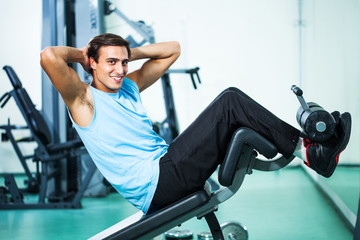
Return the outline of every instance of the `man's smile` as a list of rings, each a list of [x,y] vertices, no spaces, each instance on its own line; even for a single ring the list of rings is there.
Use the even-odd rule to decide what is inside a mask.
[[[121,82],[123,80],[124,76],[120,76],[116,77],[117,76],[111,76],[112,79],[117,82]]]

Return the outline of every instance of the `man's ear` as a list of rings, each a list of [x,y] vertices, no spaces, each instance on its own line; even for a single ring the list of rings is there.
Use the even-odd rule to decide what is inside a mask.
[[[97,64],[93,57],[91,57],[90,60],[90,67],[94,70],[96,70],[96,64]]]

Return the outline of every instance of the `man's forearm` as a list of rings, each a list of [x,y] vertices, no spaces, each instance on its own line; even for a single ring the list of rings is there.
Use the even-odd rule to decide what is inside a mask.
[[[75,62],[82,63],[84,60],[84,55],[82,50],[70,47],[62,46],[56,46],[54,47],[48,47],[43,50],[42,54],[45,53],[50,55],[50,57],[61,59],[62,59],[67,63]]]
[[[133,61],[141,59],[161,59],[168,58],[175,55],[179,55],[181,50],[180,51],[180,46],[178,42],[167,42],[163,43],[158,43],[145,46],[131,49],[131,56],[130,61]]]
[[[54,47],[48,47],[43,50],[41,54],[41,65],[44,66],[47,62],[49,63],[63,65],[61,64],[74,63],[80,63],[85,68],[88,64],[88,60],[86,48],[78,49],[70,47],[62,46],[56,46]]]

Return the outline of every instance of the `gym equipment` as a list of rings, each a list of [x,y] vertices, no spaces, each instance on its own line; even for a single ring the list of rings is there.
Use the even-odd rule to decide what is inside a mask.
[[[213,240],[213,238],[211,232],[202,232],[197,234],[197,239],[200,240]]]
[[[303,91],[294,84],[291,89],[297,97],[301,105],[297,112],[296,119],[299,124],[303,130],[303,136],[312,140],[319,142],[328,140],[335,132],[336,122],[333,116],[319,105],[313,102],[306,103],[302,95]]]
[[[246,174],[251,174],[254,169],[262,171],[271,171],[283,168],[293,160],[294,156],[287,159],[283,156],[279,156],[272,160],[261,160],[257,158],[258,153],[269,159],[274,158],[278,152],[275,146],[256,132],[248,128],[239,128],[234,134],[228,148],[226,156],[218,171],[218,178],[221,188],[209,194],[204,189],[196,192],[173,204],[154,213],[143,216],[142,212],[137,213],[90,238],[91,240],[100,239],[151,239],[194,217],[201,219],[203,216],[207,222],[214,239],[224,240],[223,233],[214,212],[218,209],[218,205],[233,196],[241,186]]]
[[[231,222],[226,222],[220,225],[221,229],[221,230],[225,239],[234,240],[248,240],[248,232],[246,226],[242,225],[241,223],[233,221],[229,221]],[[165,232],[164,235],[165,240],[168,240],[193,239],[193,235],[191,231],[190,230],[176,229],[172,229],[172,230]],[[197,239],[200,240],[212,240],[213,238],[211,232],[201,232],[197,234]]]
[[[0,98],[1,108],[3,108],[11,97],[14,99],[27,125],[25,128],[10,124],[10,118],[7,125],[0,126],[6,132],[2,134],[2,140],[10,140],[25,172],[27,178],[25,182],[26,188],[20,190],[15,181],[13,173],[5,175],[5,183],[6,187],[2,187],[0,193],[0,209],[4,209],[63,208],[80,208],[81,204],[80,200],[96,169],[95,165],[91,162],[88,171],[83,180],[79,180],[78,189],[70,189],[68,185],[68,191],[64,192],[61,188],[61,168],[59,163],[64,160],[73,160],[74,157],[87,153],[80,139],[77,139],[63,143],[53,144],[49,128],[45,120],[40,111],[36,109],[27,92],[22,86],[21,82],[12,67],[8,66],[3,67],[14,89],[6,93]],[[19,147],[19,143],[31,141],[38,143],[33,155],[25,156]],[[16,140],[12,131],[19,129],[29,129],[31,136],[22,139]],[[37,202],[24,202],[24,195],[27,193],[38,193],[39,197]],[[32,174],[28,168],[27,160],[33,160],[36,164],[36,173]],[[54,191],[50,192],[48,188],[52,184]]]
[[[248,232],[246,227],[240,223],[232,221],[233,222],[227,222],[221,225],[221,229],[223,233],[225,239],[234,240],[248,240]]]
[[[125,38],[130,44],[131,47],[138,47],[143,45],[147,42],[151,43],[155,43],[154,31],[153,30],[151,26],[146,25],[144,21],[133,21],[131,20],[124,14],[112,3],[106,0],[104,2],[104,13],[105,15],[109,15],[114,12],[117,15],[121,18],[130,26],[137,32],[140,34],[143,39],[139,42],[137,42],[130,34],[129,36]]]
[[[42,49],[48,46],[66,46],[79,47],[78,42],[82,47],[86,45],[90,38],[102,32],[101,18],[97,14],[101,9],[103,0],[70,1],[64,0],[42,0],[42,37],[41,41]],[[51,135],[52,143],[56,144],[71,141],[75,141],[78,137],[71,124],[66,107],[59,94],[52,84],[45,72],[41,70],[41,92],[42,98],[41,113],[47,124]],[[48,172],[58,171],[56,189],[54,184],[48,184],[47,192],[60,192],[77,191],[81,178],[87,174],[87,170],[92,168],[85,163],[93,164],[88,154],[83,154],[52,164],[48,164]],[[91,188],[87,188],[83,195],[99,196],[108,190],[108,187],[103,185],[103,178],[99,178],[99,172],[95,171],[90,183]],[[68,65],[72,67],[79,73],[82,69],[73,63]],[[81,41],[81,37],[86,38],[85,43]],[[87,80],[84,76],[79,74],[83,80]],[[51,168],[56,164],[56,169]],[[63,169],[59,173],[58,169]]]
[[[177,229],[175,230],[171,230],[167,232],[164,233],[164,236],[165,240],[189,240],[193,239],[193,233],[189,230],[185,230]]]

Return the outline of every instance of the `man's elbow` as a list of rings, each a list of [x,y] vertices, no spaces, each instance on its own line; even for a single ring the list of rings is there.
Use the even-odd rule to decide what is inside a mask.
[[[43,66],[47,63],[49,63],[55,60],[55,56],[53,50],[53,48],[51,47],[47,47],[43,49],[40,54],[40,62],[41,66]]]
[[[173,44],[174,55],[177,57],[179,57],[181,53],[181,46],[179,42],[175,41],[171,43]]]

